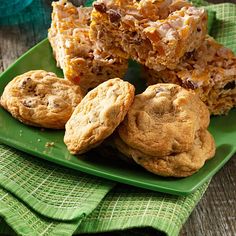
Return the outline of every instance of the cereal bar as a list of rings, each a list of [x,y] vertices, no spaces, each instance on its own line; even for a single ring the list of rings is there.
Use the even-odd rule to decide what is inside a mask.
[[[94,41],[100,49],[124,58],[131,58],[148,67],[157,70],[162,70],[166,67],[172,69],[179,63],[180,59],[186,52],[190,52],[199,47],[206,34],[207,16],[205,10],[194,7],[186,1],[180,0],[162,0],[158,1],[148,0],[109,0],[99,0],[93,4],[94,9],[91,16],[92,21],[90,27],[90,39]]]
[[[122,78],[126,71],[128,65],[126,60],[113,56],[103,51],[97,49],[94,44],[90,41],[89,36],[90,16],[92,8],[90,7],[81,7],[77,8],[71,3],[64,0],[59,0],[61,1],[51,3],[53,7],[51,28],[49,30],[48,37],[52,47],[58,66],[63,69],[65,78],[80,85],[82,89],[86,91],[109,79],[116,77]]]
[[[166,69],[162,71],[157,71],[144,68],[145,72],[144,75],[149,85],[162,82],[173,83],[179,84],[183,87],[194,90],[199,96],[204,103],[208,106],[210,113],[215,115],[226,114],[232,108],[236,106],[236,58],[232,51],[217,42],[211,37],[207,36],[201,46],[196,50],[191,53],[187,53],[184,57],[183,61],[179,64],[175,70]]]

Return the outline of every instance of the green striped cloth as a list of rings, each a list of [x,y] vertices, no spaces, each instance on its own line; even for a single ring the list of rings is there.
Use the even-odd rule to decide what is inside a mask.
[[[205,191],[207,184],[204,185],[194,193],[187,197],[179,197],[150,191],[120,184],[116,185],[112,182],[65,168],[59,166],[33,157],[8,147],[4,145],[0,145],[0,215],[14,231],[21,235],[71,235],[75,232],[80,233],[90,233],[126,229],[136,227],[152,227],[162,231],[166,232],[170,235],[177,235],[183,224]],[[5,233],[8,228],[2,227]]]
[[[202,196],[208,185],[207,183],[200,187],[197,191],[186,197],[179,197],[137,188],[121,184],[119,184],[56,165],[31,156],[3,145],[0,145],[0,235],[4,234],[13,235],[67,235],[113,231],[112,235],[151,235],[158,232],[162,232],[172,236],[178,235],[179,231]],[[236,42],[235,38],[236,28],[236,5],[227,3],[223,4],[211,5],[205,2],[199,1],[195,1],[195,5],[202,6],[208,10],[210,17],[209,26],[212,26],[210,33],[220,42],[231,48],[236,52]]]
[[[210,32],[209,33],[219,42],[230,48],[236,53],[236,4],[231,3],[211,4],[201,0],[194,0],[193,3],[198,6],[201,7],[201,6],[208,10],[208,15],[209,21],[208,28],[210,28]]]

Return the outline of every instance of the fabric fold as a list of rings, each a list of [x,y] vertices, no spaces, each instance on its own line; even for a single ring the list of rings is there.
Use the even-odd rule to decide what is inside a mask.
[[[103,200],[93,212],[85,218],[84,218],[75,233],[94,233],[135,228],[139,228],[150,227],[163,232],[171,236],[178,235],[181,228],[196,205],[201,198],[207,188],[209,181],[202,186],[198,190],[186,197],[180,196],[175,196],[146,190],[125,185],[118,185],[110,192],[106,196]]]
[[[26,205],[16,198],[10,193],[4,189],[0,188],[0,215],[13,230],[19,235],[56,235],[72,235],[80,223],[81,219],[73,221],[66,222],[53,220],[39,215],[29,208]],[[6,230],[10,230],[7,227]],[[9,233],[8,231],[3,233]]]
[[[0,186],[12,193],[24,202],[30,207],[43,216],[58,220],[70,220],[82,218],[84,215],[88,215],[99,203],[106,194],[111,190],[116,183],[76,171],[56,165],[47,161],[42,160],[13,149],[4,145],[0,145]]]

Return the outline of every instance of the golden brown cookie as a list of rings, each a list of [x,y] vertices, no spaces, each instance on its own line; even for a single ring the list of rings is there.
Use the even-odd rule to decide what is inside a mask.
[[[113,137],[113,148],[115,148],[120,152],[115,155],[120,159],[125,161],[129,163],[134,163],[133,156],[133,151],[135,151],[131,148],[124,142],[123,141],[118,134],[119,133],[115,133]]]
[[[26,124],[34,126],[57,129],[63,129],[67,121],[70,117],[75,108],[80,102],[82,98],[82,94],[79,85],[74,85],[69,81],[57,77],[56,74],[42,70],[32,70],[16,77],[7,84],[1,97],[1,105],[12,114],[13,117]]]
[[[136,157],[136,153],[138,153],[143,156],[147,155],[141,152],[136,149],[134,149],[127,144],[122,140],[118,134],[116,135],[115,135],[113,139],[114,141],[114,147],[116,147],[116,149],[120,152],[126,156],[125,160],[133,161],[133,157]]]
[[[191,175],[197,171],[204,165],[205,161],[213,157],[215,153],[215,145],[214,140],[210,133],[206,130],[200,130],[197,134],[192,147],[188,152],[184,152],[176,154],[172,154],[167,156],[154,156],[148,155],[136,149],[132,148],[122,141],[119,136],[116,136],[115,141],[116,148],[127,157],[128,161],[132,159],[147,170],[155,174],[163,176],[184,177]]]
[[[135,90],[133,85],[118,78],[116,78],[107,81],[101,84],[87,94],[81,102],[76,108],[74,112],[69,120],[66,125],[66,130],[65,134],[64,141],[67,146],[68,150],[73,154],[81,154],[98,145],[106,138],[111,134],[124,118],[130,106],[133,101],[134,95]]]
[[[168,156],[158,157],[160,156],[141,156],[140,153],[135,153],[133,158],[136,162],[147,170],[155,174],[163,176],[184,177],[192,175],[196,172],[204,165],[205,161],[211,158],[215,155],[215,145],[214,140],[210,133],[206,130],[201,130],[198,134],[195,139],[192,147],[189,151],[176,154],[172,154]]]
[[[190,92],[177,85],[171,84],[156,84],[147,88],[143,93],[136,96],[132,105],[128,112],[126,117],[118,129],[118,133],[123,141],[133,148],[141,151],[149,155],[160,156],[170,155],[172,153],[178,153],[190,150],[193,144],[196,132],[200,129],[206,129],[209,124],[209,111],[202,101],[196,96],[194,92]]]

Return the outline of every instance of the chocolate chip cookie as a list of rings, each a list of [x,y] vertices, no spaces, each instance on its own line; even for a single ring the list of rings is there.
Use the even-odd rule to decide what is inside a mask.
[[[205,161],[213,157],[215,153],[215,143],[213,138],[210,133],[206,130],[200,130],[197,134],[194,140],[193,146],[189,151],[185,152],[177,153],[178,154],[173,153],[167,156],[154,156],[148,155],[139,150],[133,148],[129,146],[125,143],[117,136],[115,138],[115,144],[118,150],[126,156],[128,160],[133,160],[147,170],[153,173],[158,175],[163,176],[184,177],[189,176],[196,172],[204,165]]]
[[[113,133],[115,129],[120,123],[124,118],[129,108],[133,101],[134,95],[135,90],[133,85],[118,78],[116,78],[107,81],[101,84],[89,92],[84,98],[81,102],[76,108],[66,125],[66,130],[64,138],[64,141],[67,146],[68,150],[73,154],[80,154],[85,152],[92,148],[97,146],[106,138]]]
[[[63,129],[67,121],[70,117],[75,108],[80,102],[82,98],[82,94],[79,86],[73,84],[69,81],[59,78],[54,73],[41,70],[32,70],[16,77],[7,84],[1,97],[1,106],[11,113],[13,117],[26,124],[29,125],[47,128],[59,129]]]
[[[143,93],[136,96],[134,102],[129,110],[125,119],[119,127],[118,132],[122,140],[134,149],[137,149],[149,155],[162,156],[183,152],[190,150],[194,142],[196,132],[200,129],[206,129],[209,124],[209,111],[205,105],[194,92],[190,92],[179,86],[174,84],[156,84],[147,88]]]

